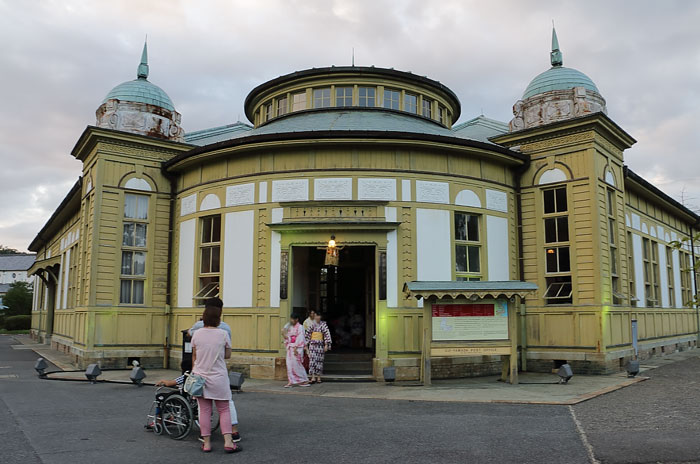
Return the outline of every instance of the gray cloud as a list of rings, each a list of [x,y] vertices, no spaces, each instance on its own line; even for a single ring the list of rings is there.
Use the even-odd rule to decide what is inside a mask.
[[[482,113],[507,122],[512,107],[531,79],[549,66],[550,19],[555,19],[566,66],[575,67],[592,77],[607,100],[609,115],[639,141],[626,155],[627,164],[674,197],[691,197],[690,203],[700,204],[699,136],[694,126],[700,117],[700,3],[683,1],[487,2],[459,0],[423,1],[360,0],[150,1],[92,2],[88,1],[18,2],[0,0],[0,102],[0,243],[25,249],[80,173],[80,165],[69,153],[85,126],[94,123],[94,112],[113,85],[134,78],[144,35],[149,33],[150,80],[166,90],[183,116],[185,130],[195,130],[244,119],[242,103],[250,89],[269,78],[308,67],[349,64],[354,46],[357,64],[392,67],[432,77],[451,87],[463,101],[463,120]]]

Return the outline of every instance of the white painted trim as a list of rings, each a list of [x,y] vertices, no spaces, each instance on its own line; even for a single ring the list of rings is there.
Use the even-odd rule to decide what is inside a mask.
[[[271,252],[270,275],[270,307],[280,307],[280,288],[281,250],[281,235],[279,232],[271,231]]]
[[[674,286],[675,300],[677,308],[683,307],[683,299],[681,285],[681,280],[680,257],[678,249],[673,249],[672,254],[673,265]]]
[[[126,181],[124,187],[128,189],[145,191],[149,192],[153,190],[150,184],[144,178],[135,177]]]
[[[71,250],[72,249],[68,248],[65,254],[65,258],[63,266],[65,266],[64,280],[63,285],[62,303],[61,307],[64,309],[67,308],[67,294],[68,288],[70,284],[69,279],[69,275],[71,255]]]
[[[403,202],[408,202],[412,201],[411,179],[403,179],[402,182],[402,193],[401,197]]]
[[[267,198],[268,190],[267,192],[268,185],[267,181],[263,181],[259,183],[259,189],[258,193],[259,203],[265,203],[267,202]]]
[[[223,249],[223,261],[222,290],[224,307],[253,307],[254,248],[255,222],[255,212],[251,210],[225,213],[225,223]]]
[[[275,224],[280,223],[283,221],[283,208],[272,208],[271,213],[271,223]]]
[[[542,173],[539,179],[538,184],[539,185],[565,181],[567,180],[567,176],[565,172],[558,168],[552,168]]]
[[[180,216],[184,216],[195,213],[197,210],[197,194],[195,193],[188,196],[181,198]]]
[[[59,271],[58,280],[57,284],[55,288],[55,300],[54,304],[56,309],[63,309],[62,303],[63,299],[61,298],[63,287],[63,283],[66,279],[64,278],[65,268],[63,264],[64,262],[64,254],[61,254],[60,259],[60,264]]]
[[[666,253],[665,246],[660,243],[657,244],[658,252],[658,261],[660,281],[659,283],[660,287],[661,297],[661,306],[665,308],[670,307],[670,300],[668,284],[668,272],[666,260]]]
[[[634,268],[635,281],[634,281],[636,289],[637,307],[646,307],[646,303],[643,266],[643,252],[642,237],[635,233],[632,234],[633,244]]]
[[[214,194],[207,194],[202,201],[200,207],[200,211],[205,211],[210,210],[217,209],[221,208],[221,204],[220,200],[218,196]]]
[[[178,278],[177,301],[178,307],[188,308],[193,307],[195,258],[196,252],[195,247],[196,227],[196,219],[191,219],[181,223],[179,233],[178,266]]]
[[[455,205],[462,206],[479,208],[483,207],[481,201],[478,195],[473,190],[469,189],[462,189],[456,196],[455,201]]]
[[[495,281],[503,281],[510,280],[509,250],[508,229],[508,220],[505,218],[487,215],[486,218],[486,225],[487,245],[486,249],[488,257],[488,280]]]
[[[386,283],[387,287],[387,307],[395,309],[398,305],[398,261],[397,230],[392,230],[387,233],[387,279]],[[385,217],[388,222],[396,222],[397,218],[397,209],[394,207],[385,207]]]

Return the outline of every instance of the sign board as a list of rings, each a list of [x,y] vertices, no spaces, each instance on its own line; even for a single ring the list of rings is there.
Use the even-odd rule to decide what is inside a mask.
[[[432,341],[465,341],[488,340],[508,340],[508,305],[505,299],[487,299],[472,303],[432,303]]]
[[[431,348],[431,356],[436,357],[470,356],[487,355],[510,355],[510,347],[505,346],[503,347],[457,347],[435,348]]]

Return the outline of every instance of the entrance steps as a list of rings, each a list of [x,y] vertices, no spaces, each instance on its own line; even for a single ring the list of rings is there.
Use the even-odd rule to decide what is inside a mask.
[[[327,353],[325,358],[323,379],[343,381],[373,381],[373,369],[372,362],[373,356],[371,353],[353,352],[341,353]]]

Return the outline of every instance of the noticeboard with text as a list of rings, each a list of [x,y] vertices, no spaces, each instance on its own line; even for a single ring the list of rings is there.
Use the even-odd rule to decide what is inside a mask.
[[[508,309],[507,300],[503,299],[495,300],[481,300],[477,302],[446,304],[438,303],[432,305],[432,340],[437,341],[461,341],[484,340],[499,340],[508,339]]]

